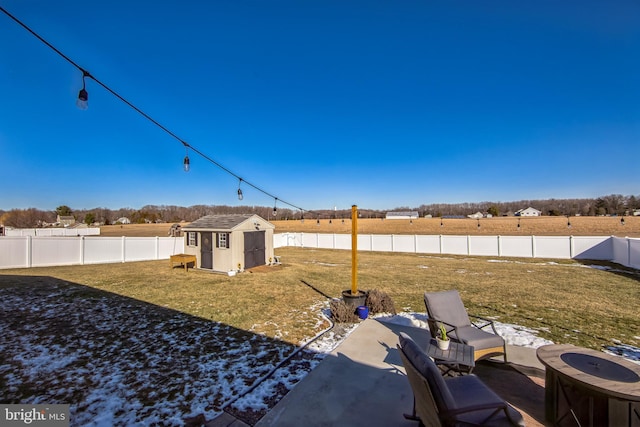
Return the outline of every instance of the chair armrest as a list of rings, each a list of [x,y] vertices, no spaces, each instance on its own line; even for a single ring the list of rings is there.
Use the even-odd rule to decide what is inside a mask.
[[[493,320],[479,316],[470,314],[468,314],[470,318],[477,319],[485,323],[480,324],[476,324],[479,322],[475,321],[472,321],[473,326],[479,329],[482,329],[490,325],[493,331],[497,336],[498,334]]]

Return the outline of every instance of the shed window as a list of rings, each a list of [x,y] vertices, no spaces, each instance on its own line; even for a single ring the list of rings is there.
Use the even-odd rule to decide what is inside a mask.
[[[229,233],[217,233],[217,247],[220,248],[229,248]]]
[[[188,240],[187,242],[188,246],[192,247],[196,247],[197,245],[197,233],[195,232],[188,232]]]

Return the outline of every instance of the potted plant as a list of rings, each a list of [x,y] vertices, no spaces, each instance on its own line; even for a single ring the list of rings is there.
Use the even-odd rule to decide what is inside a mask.
[[[439,326],[438,336],[436,338],[437,344],[439,348],[440,349],[444,351],[449,349],[450,340],[448,336],[447,337],[447,332],[446,328],[444,324],[440,323]]]

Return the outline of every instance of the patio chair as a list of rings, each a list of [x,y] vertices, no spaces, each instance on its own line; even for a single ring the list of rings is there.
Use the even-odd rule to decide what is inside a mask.
[[[474,320],[472,323],[459,294],[456,290],[445,291],[423,294],[428,317],[428,323],[431,334],[434,338],[438,335],[439,324],[443,324],[447,330],[447,334],[451,340],[474,346],[474,360],[480,360],[502,355],[507,364],[506,344],[503,338],[498,335],[493,321],[482,317],[471,315]]]
[[[405,418],[419,421],[421,425],[429,427],[474,426],[524,426],[524,421],[521,414],[496,394],[476,376],[472,374],[453,377],[443,377],[435,363],[426,354],[409,336],[401,331],[398,348],[406,374],[414,394],[414,408],[412,416],[405,414]]]

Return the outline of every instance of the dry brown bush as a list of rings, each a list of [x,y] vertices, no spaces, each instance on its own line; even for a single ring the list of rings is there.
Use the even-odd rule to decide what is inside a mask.
[[[389,313],[395,315],[396,313],[395,307],[393,302],[390,296],[386,293],[376,289],[372,289],[374,290],[369,291],[367,297],[365,305],[370,308],[369,309],[370,314],[383,313]]]
[[[332,299],[330,302],[330,308],[332,320],[337,323],[355,323],[359,321],[359,317],[357,316],[355,306],[347,304],[342,300],[338,299]]]

